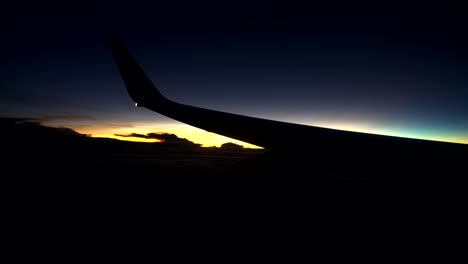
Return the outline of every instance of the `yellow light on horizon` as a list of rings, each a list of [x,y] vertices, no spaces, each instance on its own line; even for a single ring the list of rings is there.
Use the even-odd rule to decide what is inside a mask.
[[[133,133],[145,135],[149,133],[165,133],[174,134],[180,138],[184,138],[196,144],[201,144],[202,147],[219,147],[223,144],[229,142],[241,145],[247,148],[252,148],[261,149],[261,147],[213,133],[184,124],[165,124],[157,125],[144,124],[134,127],[123,127],[119,128],[113,127],[99,127],[98,125],[85,127],[77,127],[73,129],[80,133],[91,135],[92,137],[105,138],[110,138],[127,141],[142,142],[161,142],[160,140],[137,137],[116,136],[119,135],[128,135]]]
[[[160,123],[156,124],[142,123],[132,123],[134,124],[120,127],[114,125],[106,127],[105,124],[95,124],[83,126],[70,127],[80,133],[91,135],[93,137],[98,137],[111,138],[121,140],[139,142],[160,142],[159,140],[136,137],[128,137],[116,136],[116,134],[123,135],[128,135],[133,133],[145,135],[149,133],[165,133],[174,134],[180,138],[184,138],[197,144],[201,144],[202,147],[219,147],[223,144],[229,142],[241,145],[247,148],[252,148],[261,149],[261,147],[206,131],[189,125],[176,123]],[[302,122],[303,124],[327,128],[366,133],[412,138],[442,141],[468,144],[468,137],[464,136],[440,134],[417,130],[412,131],[401,128],[393,128],[382,126],[369,122],[360,121],[352,122],[342,122],[336,121],[332,122],[320,121],[313,122]],[[289,121],[295,123],[302,123],[298,122]]]

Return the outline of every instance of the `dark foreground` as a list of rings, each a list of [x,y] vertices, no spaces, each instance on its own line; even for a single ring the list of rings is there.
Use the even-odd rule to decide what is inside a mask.
[[[397,153],[389,153],[384,157],[357,151],[355,156],[340,157],[339,153],[332,157],[321,155],[319,150],[307,150],[303,152],[277,156],[264,150],[187,147],[160,144],[136,143],[90,138],[67,129],[48,128],[33,122],[20,122],[16,119],[2,119],[3,179],[10,203],[20,205],[19,210],[26,208],[50,208],[66,211],[72,208],[88,211],[102,212],[108,210],[120,211],[125,214],[131,213],[153,213],[160,208],[175,205],[178,210],[208,206],[219,209],[236,207],[246,209],[297,209],[308,214],[320,207],[335,210],[339,208],[362,208],[367,211],[371,208],[405,207],[409,210],[434,207],[451,207],[465,199],[467,170],[463,163],[464,158],[445,160],[420,160]]]

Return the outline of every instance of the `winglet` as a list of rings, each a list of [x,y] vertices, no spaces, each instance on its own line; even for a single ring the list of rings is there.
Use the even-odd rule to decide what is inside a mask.
[[[117,64],[120,73],[126,86],[128,93],[135,103],[136,106],[141,106],[145,107],[158,105],[159,104],[168,102],[169,100],[162,95],[145,73],[141,67],[129,53],[126,47],[116,38],[111,36],[107,40],[111,47],[113,56]]]

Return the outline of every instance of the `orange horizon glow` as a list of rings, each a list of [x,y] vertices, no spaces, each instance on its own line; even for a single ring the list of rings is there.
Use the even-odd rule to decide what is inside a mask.
[[[150,139],[135,137],[126,137],[118,136],[115,134],[125,135],[133,133],[141,134],[156,133],[165,133],[174,134],[180,138],[184,138],[196,144],[201,144],[202,147],[219,147],[223,144],[229,142],[241,145],[246,148],[251,148],[262,149],[261,147],[206,131],[201,129],[184,124],[172,123],[162,123],[156,124],[141,123],[130,126],[125,126],[119,127],[114,125],[106,127],[105,125],[78,125],[69,127],[80,133],[89,135],[98,138],[111,138],[125,141],[140,142],[146,142],[153,143],[162,141],[155,139]],[[387,128],[368,122],[361,121],[349,122],[330,121],[304,122],[295,122],[288,120],[291,122],[326,128],[365,133],[429,140],[466,144],[468,144],[468,136],[450,135],[428,131],[414,130],[399,128]]]
[[[190,126],[183,124],[174,124],[152,125],[142,124],[134,127],[124,127],[120,128],[110,127],[103,127],[91,126],[83,127],[81,126],[72,128],[79,133],[87,134],[92,137],[101,138],[111,138],[125,141],[140,142],[146,142],[150,143],[161,142],[160,140],[135,137],[131,137],[117,136],[116,134],[121,135],[125,135],[134,133],[139,134],[158,133],[165,133],[174,134],[180,138],[184,138],[196,144],[201,144],[201,147],[219,147],[223,144],[229,142],[241,145],[245,148],[263,149],[261,147],[223,136]]]

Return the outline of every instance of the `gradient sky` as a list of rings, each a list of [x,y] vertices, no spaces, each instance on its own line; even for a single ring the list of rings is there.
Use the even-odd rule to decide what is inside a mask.
[[[467,18],[463,8],[444,3],[372,2],[333,3],[317,5],[297,6],[292,2],[258,1],[174,2],[168,3],[131,1],[121,5],[112,1],[47,3],[37,2],[6,7],[6,16],[2,16],[1,67],[1,83],[0,110],[3,116],[39,118],[47,125],[69,127],[79,132],[99,136],[134,133],[167,132],[207,146],[219,145],[226,142],[239,142],[197,129],[142,108],[135,108],[126,91],[104,38],[110,34],[118,36],[128,47],[163,94],[177,102],[223,111],[283,121],[363,132],[468,143],[468,43],[466,31]]]

